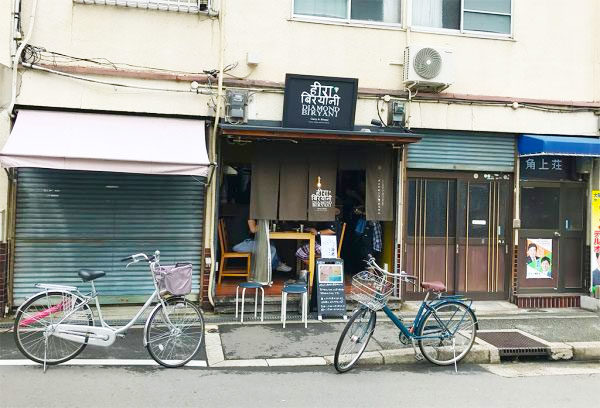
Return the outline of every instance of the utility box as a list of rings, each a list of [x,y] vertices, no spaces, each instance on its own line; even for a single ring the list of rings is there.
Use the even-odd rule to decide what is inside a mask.
[[[226,111],[225,120],[230,123],[246,123],[247,119],[248,91],[229,90],[226,94]]]

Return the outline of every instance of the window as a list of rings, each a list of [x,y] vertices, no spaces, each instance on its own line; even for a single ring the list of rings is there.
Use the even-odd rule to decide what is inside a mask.
[[[347,22],[357,21],[360,22],[371,22],[401,24],[401,4],[402,0],[294,0],[294,15],[299,16],[307,16],[331,19],[337,19]]]
[[[461,32],[470,31],[503,34],[511,34],[511,0],[413,0],[412,26],[416,26],[460,30]]]
[[[73,0],[74,3],[103,5],[129,7],[154,10],[173,11],[195,14],[208,12],[210,4],[209,5],[209,0]]]

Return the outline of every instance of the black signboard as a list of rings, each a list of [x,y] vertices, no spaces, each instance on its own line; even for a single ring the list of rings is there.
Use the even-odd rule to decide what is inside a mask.
[[[542,155],[540,156],[520,157],[520,178],[527,180],[537,179],[564,180],[568,180],[572,178],[571,174],[573,165],[573,157],[557,156]]]
[[[317,309],[319,320],[324,316],[346,316],[346,304],[344,288],[344,274],[343,259],[322,258],[317,260],[316,276],[317,302]]]
[[[338,130],[353,130],[358,86],[358,79],[286,74],[283,114],[283,127],[300,128]]]

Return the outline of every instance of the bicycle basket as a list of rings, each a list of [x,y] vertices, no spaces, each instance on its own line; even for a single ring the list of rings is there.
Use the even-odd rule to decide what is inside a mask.
[[[351,299],[355,300],[372,310],[376,311],[381,309],[386,305],[387,301],[393,290],[393,286],[392,283],[388,282],[384,274],[371,270],[365,270],[355,275],[352,280]]]
[[[156,280],[160,291],[166,291],[175,296],[181,296],[189,294],[192,288],[192,263],[179,263],[175,265],[160,266],[155,273]]]

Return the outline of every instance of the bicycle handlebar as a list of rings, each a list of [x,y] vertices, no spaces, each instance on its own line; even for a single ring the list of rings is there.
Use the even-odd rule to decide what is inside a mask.
[[[146,254],[142,253],[134,254],[127,257],[121,259],[121,262],[129,261],[130,262],[126,265],[128,266],[134,263],[136,263],[140,261],[145,260],[148,262],[159,261],[160,251],[156,250],[154,254],[155,255],[147,256]]]
[[[368,258],[365,262],[370,266],[376,269],[380,272],[388,276],[397,277],[402,279],[409,283],[415,284],[418,278],[416,276],[407,274],[403,271],[399,273],[393,273],[389,272],[382,268],[375,262],[375,258],[369,254]]]

